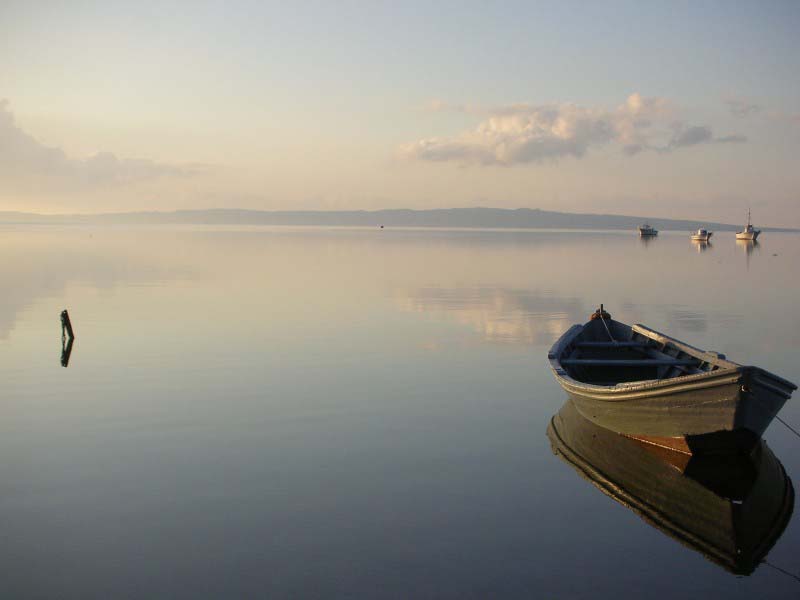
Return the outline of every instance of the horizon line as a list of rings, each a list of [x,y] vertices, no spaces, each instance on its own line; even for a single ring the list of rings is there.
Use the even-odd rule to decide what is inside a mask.
[[[491,218],[491,214],[507,216],[513,213],[553,215],[559,217],[640,220],[653,223],[665,230],[675,230],[698,226],[713,227],[725,230],[734,230],[741,225],[730,223],[671,217],[658,217],[626,214],[570,212],[528,207],[513,208],[480,206],[463,206],[459,207],[423,208],[338,209],[292,209],[222,208],[185,208],[166,210],[150,210],[80,213],[47,213],[6,210],[0,210],[0,224],[36,224],[47,225],[50,220],[62,220],[69,224],[69,219],[82,220],[102,219],[107,220],[142,217],[169,217],[234,214],[260,216],[291,216],[300,218],[304,215],[330,216],[343,215],[384,215],[388,217],[400,213],[419,215],[453,212],[456,220],[461,213],[488,212],[487,218]],[[547,229],[571,227],[595,229],[629,227],[631,223],[619,224],[566,224],[546,223],[539,225],[528,223],[515,224],[507,221],[501,224],[495,223],[388,223],[395,227],[411,226],[416,227],[445,227]],[[367,225],[363,223],[272,223],[277,226],[284,225],[336,226]],[[799,227],[760,225],[765,230],[789,232],[800,232]],[[36,219],[36,222],[28,223],[18,220],[27,217]]]

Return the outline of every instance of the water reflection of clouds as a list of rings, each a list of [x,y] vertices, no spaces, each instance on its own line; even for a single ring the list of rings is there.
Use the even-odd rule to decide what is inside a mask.
[[[709,329],[709,324],[715,328],[736,326],[742,322],[743,315],[723,310],[711,309],[702,312],[696,308],[670,307],[664,307],[667,326],[670,331],[678,331],[703,333]]]
[[[572,324],[585,321],[588,311],[581,300],[574,298],[562,298],[532,290],[489,287],[424,287],[399,293],[398,302],[403,310],[417,312],[432,313],[468,326],[480,333],[489,342],[533,345],[551,344]]]

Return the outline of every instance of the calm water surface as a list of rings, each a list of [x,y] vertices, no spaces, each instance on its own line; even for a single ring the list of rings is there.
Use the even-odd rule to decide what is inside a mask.
[[[388,597],[392,598],[505,597],[594,598],[600,596],[797,598],[800,582],[770,566],[800,575],[800,516],[791,521],[763,564],[750,577],[737,577],[670,538],[600,492],[553,454],[544,430],[567,399],[548,371],[545,351],[570,324],[583,321],[601,301],[617,320],[645,323],[693,344],[724,352],[735,361],[757,364],[796,382],[800,379],[800,282],[800,236],[767,233],[757,248],[736,245],[732,234],[720,233],[703,252],[683,234],[666,234],[644,245],[632,232],[531,232],[293,229],[91,228],[3,227],[0,231],[0,404],[0,577],[4,598]],[[767,443],[795,482],[800,482],[800,441],[776,420],[766,432]],[[59,312],[68,307],[77,335],[68,368],[62,368]],[[800,398],[795,397],[780,414],[787,422],[800,426]]]

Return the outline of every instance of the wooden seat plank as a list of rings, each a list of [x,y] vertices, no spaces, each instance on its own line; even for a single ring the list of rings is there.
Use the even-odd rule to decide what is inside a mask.
[[[582,342],[577,342],[573,345],[578,348],[612,348],[616,347],[625,348],[643,348],[648,346],[647,342],[628,341],[621,341],[617,342],[607,341],[586,341]]]
[[[563,359],[560,361],[563,366],[579,366],[640,367],[663,366],[698,366],[700,362],[695,359],[582,359]]]

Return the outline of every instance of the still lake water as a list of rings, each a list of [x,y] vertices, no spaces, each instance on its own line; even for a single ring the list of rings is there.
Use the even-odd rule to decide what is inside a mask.
[[[0,403],[0,595],[5,598],[162,598],[283,597],[413,598],[512,597],[589,598],[630,595],[654,597],[797,598],[800,582],[770,565],[800,575],[800,517],[795,515],[763,564],[749,577],[735,576],[656,529],[603,494],[552,453],[545,429],[567,399],[547,369],[546,349],[570,324],[584,321],[600,301],[619,321],[642,322],[700,347],[724,352],[733,360],[759,365],[796,382],[800,379],[800,235],[767,233],[755,249],[736,244],[731,233],[719,233],[703,252],[683,234],[663,234],[645,245],[633,232],[581,232],[222,228],[65,228],[6,226],[0,229]],[[795,483],[800,482],[800,441],[775,420],[764,437]],[[67,307],[77,333],[68,368],[62,368],[59,312]],[[800,426],[800,397],[794,397],[780,413],[784,421]]]

